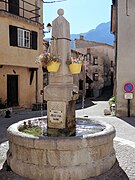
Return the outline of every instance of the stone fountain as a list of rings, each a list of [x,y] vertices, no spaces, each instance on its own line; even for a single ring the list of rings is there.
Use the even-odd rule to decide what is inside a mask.
[[[27,178],[39,180],[76,180],[80,180],[98,176],[110,170],[116,162],[116,157],[113,145],[113,139],[115,136],[115,131],[114,127],[108,124],[89,119],[90,118],[76,118],[83,122],[93,122],[96,124],[100,124],[101,130],[93,134],[87,133],[84,135],[75,136],[76,132],[75,103],[78,96],[78,88],[73,83],[73,78],[66,64],[67,56],[70,51],[70,30],[68,21],[63,17],[64,11],[60,8],[58,11],[58,17],[52,22],[52,46],[51,50],[53,54],[57,54],[61,57],[62,61],[59,71],[56,73],[50,73],[49,84],[45,89],[45,98],[47,101],[47,118],[43,117],[39,119],[47,122],[47,135],[39,137],[23,133],[18,130],[24,121],[28,123],[29,119],[22,121],[12,125],[8,128],[9,150],[7,154],[7,163],[15,173]],[[32,118],[31,121],[32,123],[40,118]]]
[[[60,56],[61,60],[61,65],[59,70],[58,73],[54,73],[50,74],[49,79],[49,84],[45,89],[45,96],[44,98],[47,102],[47,107],[48,127],[48,136],[53,135],[60,136],[65,134],[70,136],[75,134],[75,104],[76,100],[78,97],[78,87],[73,84],[73,77],[69,71],[69,69],[66,63],[68,55],[71,53],[70,46],[70,32],[69,23],[63,16],[64,12],[62,8],[58,10],[58,15],[59,15],[52,23],[52,42],[51,53],[57,55],[55,56]]]

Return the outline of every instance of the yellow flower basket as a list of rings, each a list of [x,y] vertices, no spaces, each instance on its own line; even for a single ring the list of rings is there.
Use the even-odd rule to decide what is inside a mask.
[[[59,62],[53,62],[53,61],[47,65],[47,68],[48,72],[57,72],[59,69],[61,63]]]
[[[74,74],[79,74],[81,72],[81,68],[82,64],[70,64],[69,67],[71,73]]]

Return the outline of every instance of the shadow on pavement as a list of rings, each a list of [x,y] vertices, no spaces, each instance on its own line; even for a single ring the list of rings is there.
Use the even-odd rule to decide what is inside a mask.
[[[87,180],[129,180],[128,176],[126,174],[119,165],[118,161],[116,161],[116,162],[112,168],[107,172],[101,175],[100,176],[87,178]],[[26,178],[20,176],[16,174],[12,171],[7,171],[6,168],[6,161],[5,163],[2,170],[0,170],[0,180],[28,180],[30,179]]]
[[[82,109],[83,108],[91,107],[92,106],[97,104],[94,104],[90,98],[85,98],[84,101],[84,107],[83,106],[82,98],[79,102],[80,103],[76,103],[76,110]]]
[[[107,172],[99,176],[91,178],[86,179],[88,180],[129,180],[128,176],[127,175],[119,165],[118,161],[116,161],[116,162],[112,168]]]
[[[107,87],[103,89],[102,94],[98,97],[92,100],[97,101],[108,101],[112,96],[112,87]]]
[[[135,117],[117,117],[119,118],[132,126],[135,127]]]

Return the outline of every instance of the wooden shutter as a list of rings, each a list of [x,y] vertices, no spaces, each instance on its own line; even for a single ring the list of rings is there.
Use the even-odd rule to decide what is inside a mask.
[[[9,36],[10,42],[10,46],[17,46],[17,27],[15,26],[9,25]]]
[[[8,5],[9,9],[9,12],[16,15],[19,15],[19,0],[8,0],[9,6]]]
[[[38,33],[34,31],[31,31],[31,48],[35,50],[37,50],[37,39]]]

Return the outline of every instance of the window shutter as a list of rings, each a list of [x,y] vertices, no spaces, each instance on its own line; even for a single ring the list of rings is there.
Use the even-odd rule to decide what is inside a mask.
[[[31,34],[31,48],[35,50],[37,50],[37,37],[38,33],[34,31],[32,31]]]
[[[9,12],[16,15],[19,15],[19,0],[8,0],[8,4]]]
[[[9,36],[10,42],[10,46],[17,46],[17,27],[15,26],[9,25]]]

